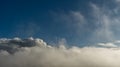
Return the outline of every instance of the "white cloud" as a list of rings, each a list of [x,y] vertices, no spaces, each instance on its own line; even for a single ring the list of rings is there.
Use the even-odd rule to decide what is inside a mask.
[[[113,47],[113,48],[118,46],[113,43],[98,43],[99,46],[108,47]]]
[[[49,45],[41,39],[37,38],[37,39],[32,38],[24,39],[16,38],[12,39],[2,38],[4,39],[0,39],[0,67],[120,67],[120,63],[119,65],[120,59],[120,49],[116,43],[119,44],[120,42],[119,40],[117,41],[105,43],[99,43],[95,45],[103,46],[101,47],[84,47],[82,48],[74,46],[70,48],[66,48],[66,41],[67,40],[63,39],[58,43],[59,47]],[[115,17],[111,16],[110,11],[110,10],[102,8],[96,5],[91,3],[91,8],[92,6],[93,10],[92,16],[94,17],[93,21],[96,23],[96,27],[98,24],[98,29],[97,27],[95,31],[93,29],[93,35],[94,36],[90,37],[90,41],[92,38],[95,43],[97,39],[101,40],[105,41],[103,40],[113,41],[114,39],[114,33],[112,29],[110,28],[114,28],[112,26],[116,27],[117,24],[117,29],[119,29],[119,17]],[[74,28],[73,31],[79,35],[81,35],[81,31],[84,29],[84,31],[88,31],[89,30],[85,30],[86,28],[85,24],[89,23],[86,17],[78,11],[71,11],[70,13],[66,14],[62,14],[58,17],[61,18],[58,20],[57,18],[57,21],[63,21],[67,23],[65,23],[68,27],[69,29]],[[118,10],[115,10],[116,13],[118,13],[119,8],[116,9]],[[34,34],[34,31],[30,31],[33,32]],[[99,26],[100,24],[100,28]],[[31,33],[30,35],[32,35]],[[107,12],[109,13],[106,13]],[[31,26],[30,27],[31,29]],[[108,48],[109,47],[111,48]]]
[[[0,53],[0,67],[120,67],[120,63],[119,65],[120,59],[120,48],[118,47],[114,48],[110,48],[94,47],[85,47],[81,48],[77,47],[66,48],[64,45],[64,49],[60,47],[56,47],[48,45],[42,40],[40,39],[36,39],[32,38],[34,39],[18,39],[21,40],[23,42],[30,42],[25,45],[34,44],[35,44],[35,46],[27,47],[17,47],[18,50],[14,52],[16,53],[11,54],[7,51],[5,50],[1,50]],[[15,45],[20,45],[16,38],[14,39],[5,39],[3,43],[7,42],[7,45],[11,46],[10,40],[14,40],[15,44],[13,43]],[[108,44],[111,46],[113,44]],[[3,45],[1,42],[0,45]],[[2,40],[1,38],[0,42]],[[23,44],[22,42],[21,44]],[[38,46],[39,45],[41,46]]]
[[[120,24],[116,21],[118,21],[118,17],[117,16],[113,16],[114,14],[115,13],[111,11],[114,11],[111,9],[107,9],[110,7],[108,6],[103,6],[105,5],[99,6],[95,4],[91,3],[90,2],[90,7],[91,5],[93,12],[92,10],[92,15],[90,15],[94,18],[93,21],[94,22],[96,23],[96,29],[93,33],[93,34],[90,39],[92,39],[94,41],[99,41],[97,42],[101,41],[105,42],[103,41],[109,41],[107,42],[116,40],[117,36],[116,38],[115,32],[117,32],[113,30],[119,26],[116,26]]]
[[[115,0],[116,2],[120,2],[120,0]]]
[[[120,10],[119,5],[112,5],[116,8],[111,7],[111,9],[109,5],[105,3],[101,6],[97,4],[91,3],[90,4],[89,13],[83,14],[82,11],[71,11],[67,13],[63,12],[64,13],[56,13],[56,16],[53,18],[58,21],[55,22],[59,21],[61,23],[62,21],[64,26],[65,24],[65,28],[68,29],[66,30],[71,32],[69,34],[73,35],[71,34],[73,34],[80,39],[82,38],[82,36],[88,35],[89,38],[85,38],[87,39],[94,42],[95,41],[102,42],[100,41],[105,42],[103,41],[107,42],[106,41],[110,42],[108,41],[113,41],[117,39],[119,39],[119,38],[118,34],[115,34],[120,32],[119,28],[120,28],[119,24],[120,25],[119,21],[120,21],[119,11]],[[118,4],[117,2],[116,4]]]
[[[120,40],[116,40],[118,41],[115,41],[115,43],[120,43]]]

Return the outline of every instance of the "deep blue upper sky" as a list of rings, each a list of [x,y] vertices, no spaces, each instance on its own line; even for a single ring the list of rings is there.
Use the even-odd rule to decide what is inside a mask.
[[[62,38],[64,38],[69,42],[67,43],[73,44],[86,43],[88,38],[90,37],[90,34],[92,34],[92,29],[93,31],[96,27],[91,19],[93,18],[90,15],[91,11],[92,11],[89,5],[91,4],[89,3],[94,3],[100,6],[104,5],[105,1],[106,0],[12,0],[4,1],[6,0],[1,0],[0,3],[0,36],[1,38],[5,37],[9,38],[18,37],[24,38],[29,37],[38,37],[43,39],[49,42],[56,41]],[[81,33],[77,33],[76,31],[77,28],[80,28],[75,26],[77,20],[69,20],[69,21],[65,19],[65,20],[63,19],[67,17],[68,19],[69,17],[67,16],[72,16],[69,14],[72,12],[79,12],[85,16],[89,22],[89,23],[86,24],[88,25],[84,25],[91,30],[83,29],[84,27],[83,27],[79,29],[77,31],[80,30]],[[66,24],[69,22],[70,21],[70,24]],[[62,18],[63,17],[64,15],[64,18]],[[75,17],[70,17],[73,18]]]

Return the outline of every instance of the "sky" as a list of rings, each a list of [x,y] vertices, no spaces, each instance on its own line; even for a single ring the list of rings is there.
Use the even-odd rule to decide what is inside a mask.
[[[120,21],[120,0],[0,0],[0,67],[120,67]]]
[[[106,42],[110,42],[115,40],[119,40],[120,39],[119,32],[119,9],[120,11],[119,4],[119,0],[75,0],[31,0],[10,0],[6,1],[2,0],[0,2],[0,38],[15,38],[13,37],[27,38],[29,37],[40,38],[48,42],[49,43],[57,43],[61,40],[64,39],[68,44],[72,45],[81,46],[85,46],[83,45],[78,45],[80,44],[84,44],[88,45],[92,43]]]

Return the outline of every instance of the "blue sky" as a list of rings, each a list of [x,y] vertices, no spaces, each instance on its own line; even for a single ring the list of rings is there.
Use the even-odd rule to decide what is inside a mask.
[[[1,0],[0,3],[0,37],[2,38],[6,37],[9,38],[18,37],[25,38],[30,37],[41,38],[49,43],[56,42],[57,42],[62,39],[65,39],[67,42],[68,43],[72,45],[82,44],[86,44],[100,42],[113,41],[117,39],[119,39],[119,17],[119,13],[118,11],[120,10],[119,5],[118,5],[120,1],[118,0],[11,0],[7,1]],[[84,46],[82,45],[77,45],[80,46]]]

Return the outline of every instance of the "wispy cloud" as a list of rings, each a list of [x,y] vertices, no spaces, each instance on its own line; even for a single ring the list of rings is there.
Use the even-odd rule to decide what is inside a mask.
[[[79,38],[80,36],[84,35],[83,37],[87,36],[86,33],[89,34],[89,38],[87,40],[83,39],[86,41],[89,40],[94,42],[98,42],[95,45],[91,44],[92,46],[77,47],[77,46],[66,47],[68,44],[65,38],[61,39],[57,45],[60,45],[58,46],[51,46],[51,44],[49,45],[41,39],[37,38],[33,39],[35,38],[22,39],[18,38],[11,39],[5,38],[0,39],[0,67],[120,67],[120,49],[119,45],[120,45],[119,37],[117,33],[120,33],[119,27],[120,23],[119,24],[120,19],[119,12],[120,8],[118,8],[118,5],[115,5],[116,8],[109,8],[109,6],[107,5],[100,6],[96,4],[92,3],[90,3],[90,7],[92,11],[90,11],[90,16],[88,16],[93,18],[91,19],[89,18],[87,17],[79,11],[71,11],[67,13],[54,13],[54,20],[57,24],[57,22],[61,22],[64,27],[65,27],[66,31],[69,30],[68,34],[72,35],[73,37],[75,36]],[[32,27],[31,25],[28,31],[28,36],[30,32],[30,35],[34,34],[34,29],[30,28]],[[118,0],[117,0],[113,2],[117,4],[118,4]],[[33,27],[36,27],[36,24],[35,26],[33,25]],[[91,20],[89,22],[88,18],[89,19]],[[90,26],[91,24],[91,27],[87,27]],[[83,44],[78,44],[81,45]]]
[[[93,37],[94,40],[103,41],[110,41],[114,40],[114,33],[111,28],[113,28],[111,26],[112,22],[111,15],[110,17],[109,13],[105,13],[110,11],[102,7],[100,7],[96,5],[91,3],[90,6],[91,6],[93,10],[93,14],[92,12],[94,19],[93,18],[94,22],[95,24],[96,22],[96,30],[92,32],[94,32],[92,37]],[[92,39],[92,38],[91,37],[91,39]]]
[[[61,20],[61,24],[63,21],[63,23],[71,35],[74,34],[75,37],[76,35],[76,38],[82,40],[80,39],[84,39],[91,42],[108,42],[116,40],[120,38],[119,36],[120,30],[119,31],[120,26],[119,28],[120,22],[119,24],[120,18],[119,13],[120,9],[119,7],[119,3],[115,1],[113,1],[114,5],[112,7],[110,6],[111,4],[104,3],[103,5],[100,5],[90,2],[89,5],[90,8],[89,15],[84,15],[86,14],[81,13],[81,11],[77,10],[79,11],[71,11],[68,13],[56,13],[56,16],[54,18],[55,20],[60,22]],[[84,38],[81,37],[84,36]]]

